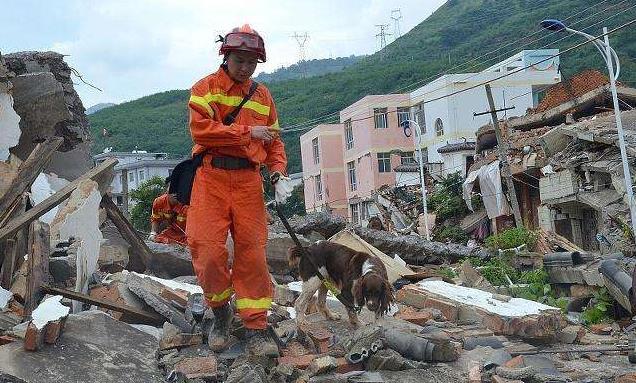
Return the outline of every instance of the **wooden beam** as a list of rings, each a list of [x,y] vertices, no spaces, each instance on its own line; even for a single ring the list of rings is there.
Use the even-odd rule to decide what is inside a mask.
[[[523,223],[515,188],[507,157],[509,147],[508,143],[508,139],[503,139],[494,102],[490,85],[486,84],[485,86],[491,114],[491,116],[495,131],[498,145],[499,160],[502,166],[502,175],[505,179],[512,206],[516,227],[519,228],[523,227]],[[510,137],[509,133],[506,137]]]
[[[36,220],[31,223],[29,234],[28,270],[25,301],[24,308],[25,316],[29,316],[33,310],[37,307],[39,301],[43,294],[41,290],[41,285],[47,283],[49,278],[49,264],[50,242],[49,225]]]
[[[52,155],[63,142],[63,138],[54,136],[49,138],[44,142],[36,146],[29,156],[19,167],[16,175],[9,186],[5,194],[0,197],[0,214],[2,219],[10,210],[10,207],[16,203],[20,196],[30,188],[32,184],[48,163]]]
[[[4,249],[4,257],[1,270],[0,279],[0,286],[4,289],[9,290],[11,286],[13,274],[15,267],[17,255],[17,247],[15,239],[7,239]]]
[[[105,209],[107,216],[114,224],[124,239],[128,242],[131,247],[129,262],[126,269],[142,273],[150,267],[152,258],[152,252],[145,243],[131,224],[125,217],[112,200],[112,196],[107,193],[102,198],[100,206]]]
[[[48,294],[59,295],[74,300],[94,305],[133,316],[143,320],[147,320],[153,322],[165,322],[164,318],[158,314],[144,311],[133,307],[92,297],[88,295],[70,290],[50,286],[45,284],[41,287],[44,292]]]
[[[35,206],[35,207],[18,217],[10,221],[0,229],[0,240],[3,240],[16,232],[23,227],[42,216],[69,197],[81,182],[87,179],[92,179],[99,178],[105,171],[111,171],[118,161],[114,157],[104,161],[96,167],[92,169],[76,180],[70,183],[48,198]]]

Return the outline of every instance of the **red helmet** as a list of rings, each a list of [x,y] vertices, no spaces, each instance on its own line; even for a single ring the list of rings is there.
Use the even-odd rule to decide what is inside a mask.
[[[235,28],[222,39],[222,44],[219,51],[219,55],[226,55],[229,51],[239,50],[253,52],[257,54],[260,62],[266,62],[266,55],[263,38],[253,29],[248,24],[244,24],[243,26]]]

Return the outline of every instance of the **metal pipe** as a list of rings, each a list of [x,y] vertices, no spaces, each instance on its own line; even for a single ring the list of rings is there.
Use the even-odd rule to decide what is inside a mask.
[[[410,119],[403,121],[414,125],[416,129],[416,133],[413,137],[414,143],[418,156],[419,168],[421,187],[423,206],[424,217],[425,233],[426,240],[430,242],[429,224],[428,219],[427,196],[423,166],[424,168],[423,160],[421,144],[421,138],[422,134],[420,126],[415,120]]]

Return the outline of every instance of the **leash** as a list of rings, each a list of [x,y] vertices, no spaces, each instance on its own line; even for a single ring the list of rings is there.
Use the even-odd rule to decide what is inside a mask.
[[[304,246],[300,242],[283,213],[278,202],[272,201],[266,205],[269,205],[273,203],[275,211],[292,239],[300,251],[303,258],[307,259],[314,269],[316,275],[327,289],[348,309],[358,313],[361,311],[361,307],[356,306],[342,295],[342,292],[330,281],[328,277],[321,272],[320,268],[316,265]]]

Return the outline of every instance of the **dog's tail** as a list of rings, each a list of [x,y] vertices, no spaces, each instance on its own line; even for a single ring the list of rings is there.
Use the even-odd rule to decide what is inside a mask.
[[[302,248],[298,246],[293,246],[295,247],[290,247],[287,252],[288,259],[288,263],[291,268],[296,268],[298,267],[303,254],[303,250]]]

